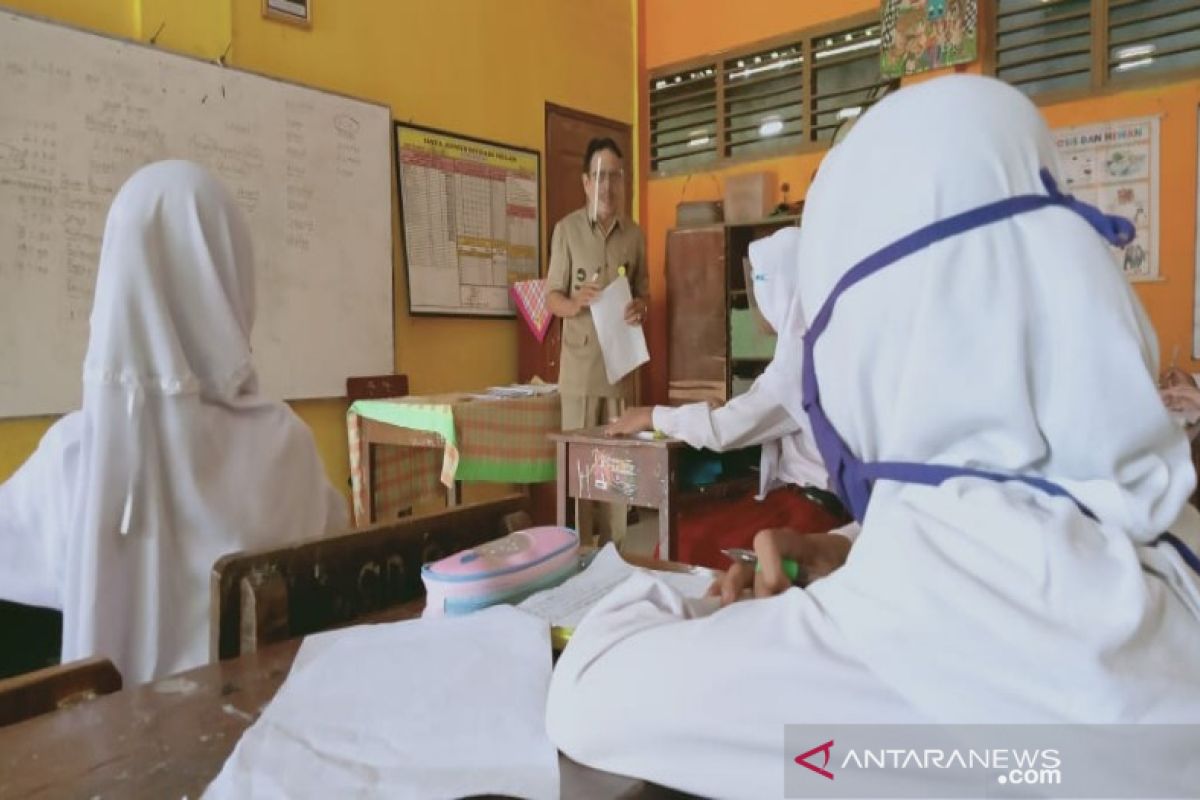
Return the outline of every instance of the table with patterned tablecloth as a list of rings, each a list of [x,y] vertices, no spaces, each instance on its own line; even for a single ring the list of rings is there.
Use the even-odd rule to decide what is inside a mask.
[[[418,501],[445,492],[450,505],[457,503],[457,482],[478,481],[524,484],[547,482],[555,479],[555,446],[546,436],[561,429],[561,407],[558,393],[499,398],[459,393],[356,401],[347,414],[351,476],[355,524],[362,526],[374,521],[394,518]]]

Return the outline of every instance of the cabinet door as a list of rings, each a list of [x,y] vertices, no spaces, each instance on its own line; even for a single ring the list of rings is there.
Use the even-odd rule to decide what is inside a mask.
[[[728,332],[726,317],[725,232],[723,225],[701,228],[673,230],[668,233],[666,273],[668,310],[668,397],[672,405],[710,399],[725,401],[727,393]]]

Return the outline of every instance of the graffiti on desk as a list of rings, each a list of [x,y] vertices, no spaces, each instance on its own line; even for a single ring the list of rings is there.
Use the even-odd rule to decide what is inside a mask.
[[[576,470],[580,484],[579,495],[586,495],[585,487],[589,486],[596,490],[616,493],[631,498],[636,495],[638,488],[638,467],[632,459],[614,456],[601,450],[594,450],[591,464],[577,463]]]

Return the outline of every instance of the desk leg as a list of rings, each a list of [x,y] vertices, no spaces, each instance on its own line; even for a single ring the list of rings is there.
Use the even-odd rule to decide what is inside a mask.
[[[556,441],[556,524],[561,527],[565,527],[567,522],[568,482],[567,443],[562,441]]]
[[[374,451],[371,442],[364,436],[360,436],[360,462],[362,466],[362,476],[366,500],[365,504],[367,519],[364,524],[369,525],[376,522],[376,504],[375,489],[373,480],[374,470],[373,455]]]
[[[658,511],[658,558],[665,560],[674,560],[677,556],[677,529],[676,518],[678,505],[677,500],[677,450],[667,450],[667,478],[664,483],[664,491]]]

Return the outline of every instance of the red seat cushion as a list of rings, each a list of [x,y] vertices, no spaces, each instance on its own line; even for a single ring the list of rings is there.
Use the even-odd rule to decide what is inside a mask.
[[[679,514],[677,522],[677,546],[676,561],[723,570],[729,566],[730,560],[721,553],[722,549],[736,547],[751,548],[755,534],[764,528],[787,527],[803,533],[829,531],[843,523],[816,503],[790,488],[782,488],[771,492],[762,502],[755,500],[753,491],[737,497],[698,501],[690,504]]]

